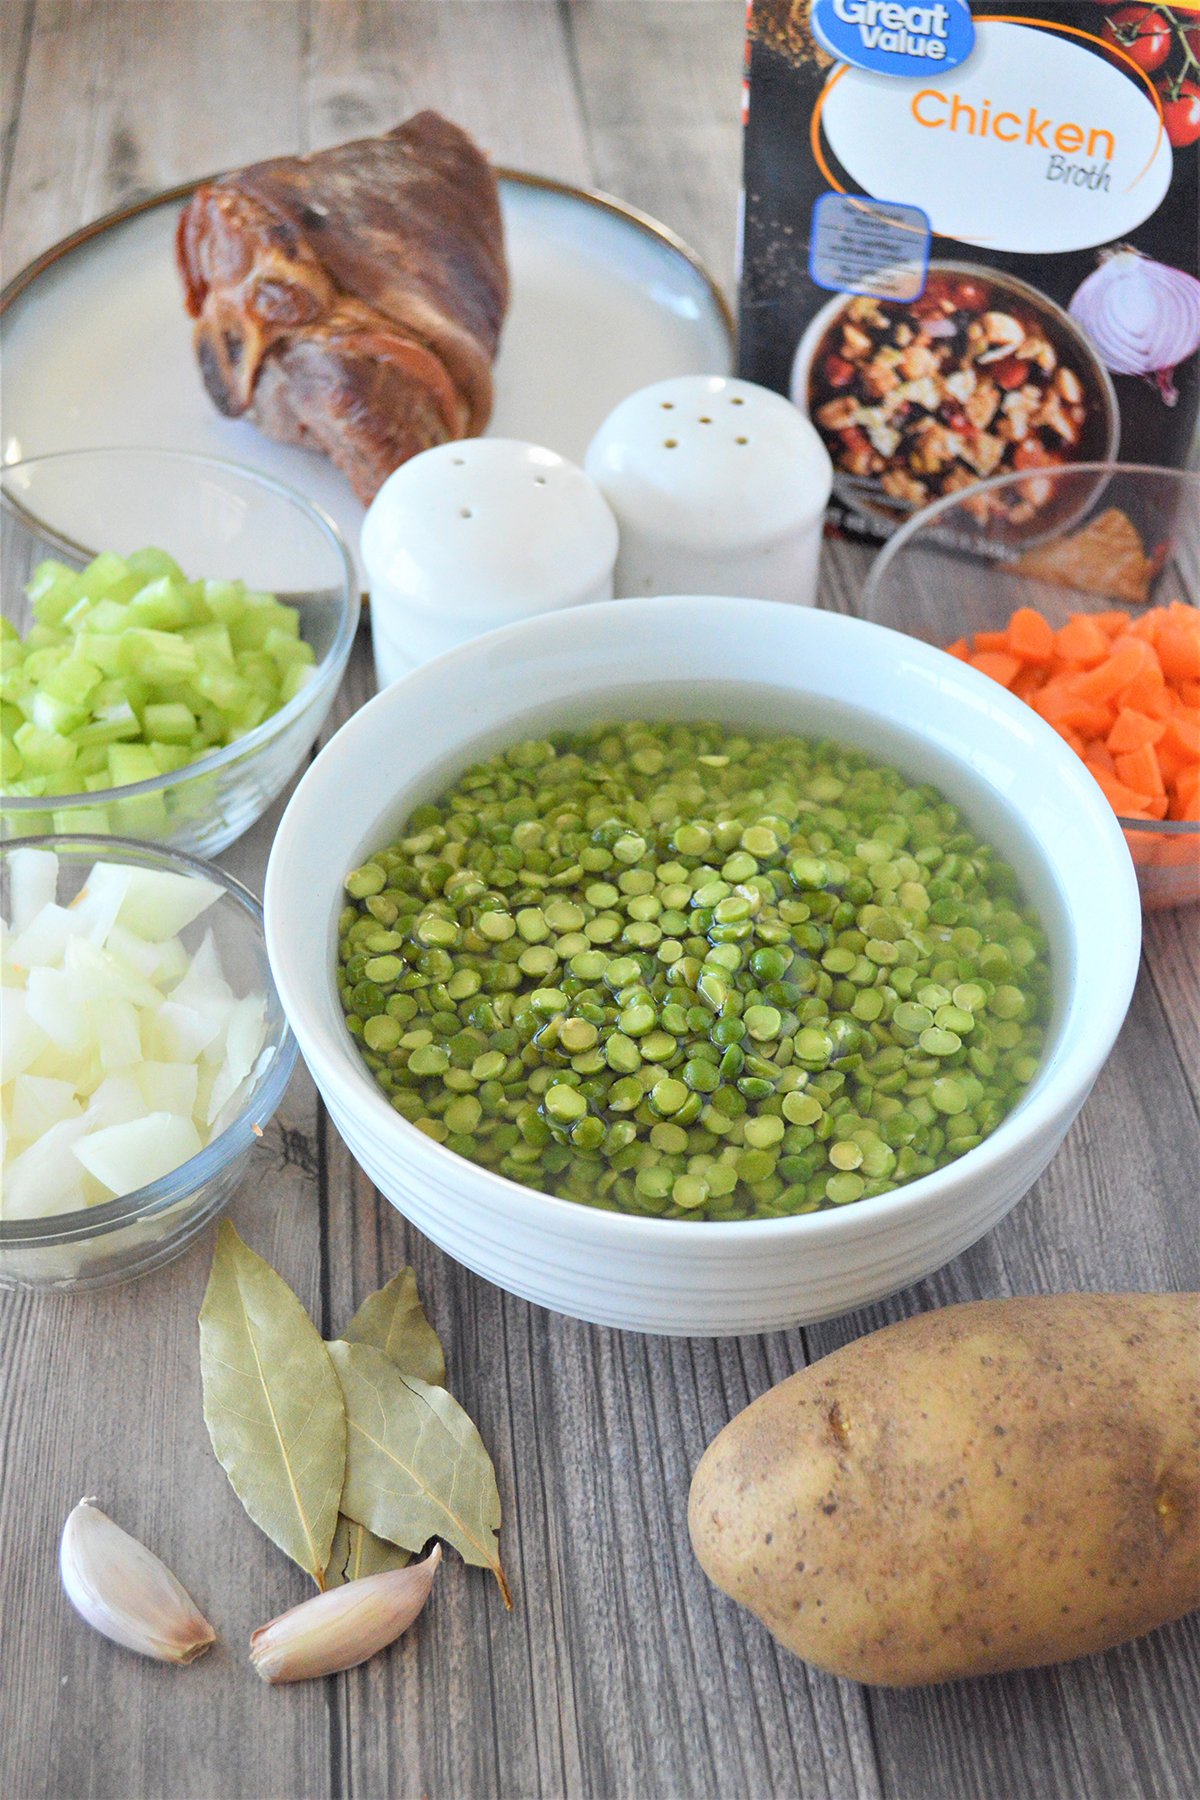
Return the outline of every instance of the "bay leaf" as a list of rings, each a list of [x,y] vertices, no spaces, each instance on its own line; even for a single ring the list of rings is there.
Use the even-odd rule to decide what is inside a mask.
[[[343,1388],[348,1424],[346,1475],[341,1504],[348,1517],[404,1548],[417,1552],[434,1535],[452,1544],[468,1563],[492,1569],[507,1607],[512,1602],[495,1540],[502,1517],[493,1464],[471,1419],[446,1390],[402,1373],[374,1345],[333,1341],[328,1348]]]
[[[232,1223],[220,1225],[212,1268],[199,1319],[205,1421],[216,1454],[249,1517],[323,1588],[337,1519],[346,1461],[347,1431],[341,1387],[325,1344],[296,1295],[277,1273],[243,1242]]]
[[[382,1352],[405,1374],[414,1376],[431,1385],[444,1386],[446,1372],[444,1355],[438,1337],[428,1322],[418,1295],[415,1272],[406,1266],[384,1286],[365,1300],[341,1335],[344,1341],[367,1343]]]
[[[411,1559],[410,1552],[377,1536],[367,1528],[340,1514],[334,1536],[325,1583],[330,1587],[388,1570],[404,1567]]]

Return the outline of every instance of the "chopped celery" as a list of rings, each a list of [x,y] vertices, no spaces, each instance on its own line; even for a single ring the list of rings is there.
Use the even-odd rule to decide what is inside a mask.
[[[196,656],[205,663],[219,661],[228,665],[234,662],[234,648],[227,628],[221,622],[187,627],[180,635],[193,646]]]
[[[168,702],[160,704],[148,704],[144,710],[143,719],[146,732],[161,744],[188,745],[195,728],[195,717],[186,705],[178,702]]]
[[[264,651],[278,664],[285,667],[295,663],[308,663],[311,659],[305,653],[308,647],[300,641],[275,627],[268,633],[263,646]]]
[[[286,704],[309,683],[315,673],[311,663],[294,662],[285,670],[280,689],[280,705]]]
[[[131,618],[129,605],[105,598],[94,603],[88,603],[88,611],[80,623],[86,623],[88,631],[102,637],[111,636],[121,632],[127,624],[135,622]]]
[[[107,758],[111,786],[131,785],[158,776],[161,772],[148,746],[144,744],[113,743],[108,747]]]
[[[14,741],[23,758],[29,775],[42,775],[71,766],[75,757],[75,746],[56,732],[41,728],[27,720],[14,734]]]
[[[84,592],[98,599],[105,594],[127,586],[136,581],[124,559],[111,552],[101,552],[81,571],[80,580]]]
[[[179,565],[164,550],[151,546],[132,552],[126,560],[127,568],[147,582],[165,578],[175,582],[183,582],[185,578]]]
[[[156,792],[130,799],[114,801],[109,809],[113,820],[113,828],[118,834],[135,838],[156,839],[161,837],[169,826],[170,816],[162,793]]]
[[[81,657],[68,657],[48,674],[43,685],[43,692],[55,698],[77,705],[82,705],[93,693],[101,682],[101,671]]]
[[[182,584],[174,583],[166,576],[148,584],[136,593],[125,609],[129,623],[159,630],[171,630],[193,624],[195,610],[188,600]]]
[[[300,614],[268,594],[230,580],[187,580],[169,554],[149,547],[124,558],[105,551],[80,571],[49,558],[35,569],[26,590],[35,620],[23,638],[7,620],[0,631],[0,724],[3,728],[0,790],[30,797],[127,785],[178,769],[252,730],[295,696],[315,672],[312,650],[300,634]],[[128,801],[122,824],[151,824],[163,796]]]
[[[150,743],[148,747],[160,773],[171,772],[184,766],[193,759],[187,745],[155,741]]]
[[[74,808],[68,807],[54,810],[52,816],[54,833],[59,834],[82,833],[87,834],[104,833],[106,829],[105,808],[85,807]]]
[[[92,721],[77,728],[73,740],[82,748],[105,745],[111,742],[135,738],[140,735],[141,727],[137,715],[127,702],[123,701],[93,711]]]
[[[124,632],[122,639],[122,659],[125,670],[149,682],[177,680],[194,673],[199,665],[195,648],[180,634],[155,630],[145,627],[131,627]]]
[[[33,698],[31,713],[32,723],[43,732],[58,734],[69,734],[83,725],[88,716],[87,709],[58,698],[43,687]]]

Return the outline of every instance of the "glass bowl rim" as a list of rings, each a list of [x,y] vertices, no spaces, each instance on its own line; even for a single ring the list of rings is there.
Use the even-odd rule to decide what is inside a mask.
[[[1027,471],[1010,471],[973,484],[970,489],[941,497],[913,515],[882,545],[869,570],[862,596],[862,616],[872,623],[898,630],[872,610],[881,586],[881,579],[891,562],[925,526],[936,522],[942,515],[979,494],[999,490],[1012,483],[1030,478]],[[1069,464],[1051,472],[1054,476],[1149,475],[1174,479],[1186,489],[1194,488],[1200,502],[1200,470],[1106,460]],[[1124,832],[1185,838],[1200,832],[1200,821],[1135,819],[1118,813],[1114,814]],[[971,555],[971,549],[962,546],[962,554]]]
[[[13,838],[0,843],[0,862],[17,849],[86,849],[103,860],[110,851],[114,861],[131,854],[145,863],[177,865],[169,872],[188,873],[217,881],[255,926],[267,972],[268,1000],[272,995],[281,1021],[272,1062],[247,1097],[239,1113],[216,1138],[191,1157],[151,1183],[95,1206],[24,1220],[0,1219],[0,1249],[27,1249],[99,1239],[127,1225],[154,1217],[200,1190],[260,1137],[262,1128],[275,1112],[291,1079],[300,1049],[283,1007],[267,958],[263,906],[242,882],[217,865],[183,851],[108,834],[64,833],[41,837]]]
[[[232,475],[268,490],[308,514],[328,540],[342,567],[338,626],[324,657],[314,667],[314,679],[269,717],[234,741],[174,770],[131,784],[70,794],[38,796],[0,796],[3,808],[18,816],[68,810],[85,810],[178,787],[192,778],[214,774],[267,744],[303,715],[313,701],[339,679],[360,621],[361,601],[353,559],[338,525],[326,512],[298,490],[245,464],[205,453],[151,446],[121,445],[62,450],[24,458],[0,465],[0,506],[47,539],[76,554],[88,551],[41,521],[9,491],[9,474],[38,465],[86,457],[140,456],[202,466]]]

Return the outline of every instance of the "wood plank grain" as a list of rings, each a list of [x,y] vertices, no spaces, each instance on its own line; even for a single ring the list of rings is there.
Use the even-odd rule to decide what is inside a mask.
[[[74,0],[38,0],[28,58],[23,102],[13,148],[5,231],[5,262],[10,272],[73,228],[124,202],[185,178],[301,145],[304,114],[299,102],[302,16],[290,2],[226,6],[198,0],[123,0],[119,3],[78,5]]]
[[[320,0],[311,6],[307,86],[314,143],[327,143],[388,128],[423,107],[434,107],[467,128],[496,161],[578,183],[590,181],[588,151],[574,89],[560,9],[552,0],[454,0],[450,5],[413,0]]]
[[[1160,998],[1165,1029],[1171,1036],[1184,1078],[1189,1084],[1195,1107],[1200,1107],[1200,905],[1193,905],[1147,914],[1144,919],[1144,967]]]
[[[738,189],[741,169],[740,90],[745,9],[740,0],[711,0],[706,4],[682,4],[677,0],[642,0],[638,5],[618,5],[609,0],[577,0],[567,10],[597,184],[653,214],[685,238],[698,252],[729,296],[733,293]]]
[[[10,0],[10,4],[0,9],[0,212],[3,208],[8,181],[33,28],[35,0]]]

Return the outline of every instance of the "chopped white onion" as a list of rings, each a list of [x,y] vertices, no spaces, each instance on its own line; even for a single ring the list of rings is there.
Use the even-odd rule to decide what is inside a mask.
[[[168,1174],[202,1149],[202,1140],[192,1120],[165,1112],[153,1112],[134,1120],[86,1133],[73,1143],[74,1156],[114,1195],[122,1195]]]
[[[11,927],[14,934],[22,934],[38,913],[54,902],[57,886],[57,859],[54,853],[31,848],[13,850],[9,858]]]
[[[98,863],[70,907],[57,904],[57,858],[50,852],[23,849],[10,856],[11,924],[0,920],[3,996],[0,1012],[0,1142],[4,1159],[0,1217],[28,1219],[81,1209],[153,1182],[193,1156],[231,1123],[268,1064],[265,996],[236,994],[226,979],[211,930],[191,953],[179,937],[224,891],[208,879]]]

